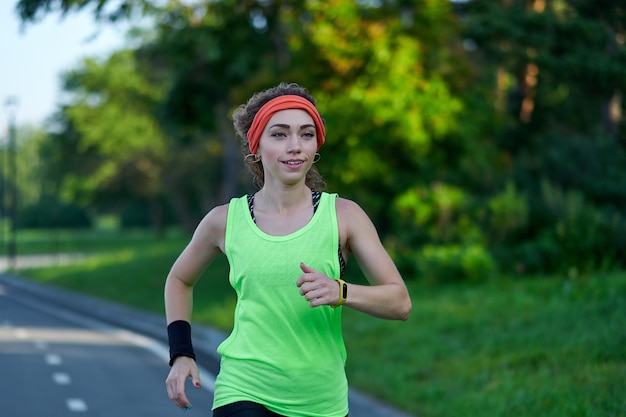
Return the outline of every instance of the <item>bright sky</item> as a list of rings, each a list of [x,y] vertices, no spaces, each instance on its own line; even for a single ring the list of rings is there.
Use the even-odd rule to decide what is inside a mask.
[[[40,124],[56,110],[61,91],[61,74],[65,71],[75,68],[80,62],[82,58],[96,56],[108,56],[111,52],[121,49],[125,46],[124,30],[121,26],[99,25],[94,22],[90,11],[70,14],[62,19],[59,13],[50,14],[40,22],[31,24],[20,30],[20,22],[14,10],[18,0],[1,0],[0,8],[0,137],[7,129],[9,114],[5,103],[9,97],[16,97],[18,102],[15,118],[17,124]]]

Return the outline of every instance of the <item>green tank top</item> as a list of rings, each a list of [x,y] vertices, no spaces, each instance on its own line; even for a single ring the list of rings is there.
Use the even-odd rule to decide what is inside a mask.
[[[251,217],[246,196],[231,200],[228,211],[225,239],[225,250],[230,266],[229,280],[238,297],[232,333],[217,349],[221,357],[220,371],[216,379],[213,409],[236,401],[251,401],[259,403],[279,414],[296,417],[344,417],[348,412],[348,387],[345,371],[346,352],[341,331],[341,307],[323,306],[312,308],[300,293],[295,281],[302,275],[300,261],[332,278],[339,278],[340,270],[338,256],[338,228],[335,206],[336,194],[323,193],[317,210],[307,225],[295,232],[285,236],[270,236],[258,228]]]

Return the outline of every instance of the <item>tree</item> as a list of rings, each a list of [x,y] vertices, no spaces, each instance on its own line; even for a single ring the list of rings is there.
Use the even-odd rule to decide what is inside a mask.
[[[125,199],[141,198],[153,203],[155,213],[159,213],[163,190],[161,178],[168,161],[166,139],[152,110],[163,95],[162,89],[148,82],[137,67],[133,51],[119,51],[102,62],[87,58],[81,67],[65,73],[64,89],[69,96],[67,105],[63,108],[60,117],[64,127],[62,131],[51,135],[45,151],[49,157],[48,169],[63,178],[62,191],[71,199],[84,204],[98,202],[113,206],[120,205]]]
[[[475,47],[475,61],[480,71],[485,101],[494,105],[482,107],[501,121],[499,130],[490,132],[497,149],[495,162],[502,161],[499,178],[503,181],[513,180],[526,195],[530,206],[530,226],[511,247],[523,248],[515,253],[520,263],[530,263],[539,268],[555,269],[552,259],[560,259],[558,268],[580,267],[593,269],[613,256],[614,248],[623,246],[624,219],[621,215],[626,207],[626,189],[616,185],[626,181],[626,175],[616,167],[623,164],[626,143],[622,127],[624,104],[621,98],[626,84],[626,49],[623,43],[625,22],[623,1],[604,1],[601,8],[593,1],[494,1],[472,0],[463,9],[466,25],[465,35]],[[616,233],[605,234],[605,239],[598,240],[593,250],[564,252],[561,243],[564,229],[570,237],[580,230],[584,230],[578,220],[567,223],[562,222],[574,208],[569,206],[583,204],[588,221],[592,218],[597,230],[621,230]],[[555,199],[560,199],[560,204],[553,204]],[[586,243],[579,239],[581,248]]]
[[[359,201],[371,215],[398,262],[411,268],[449,261],[476,266],[468,275],[492,268],[494,255],[506,269],[550,270],[577,265],[600,265],[596,254],[625,249],[623,212],[626,207],[625,149],[622,94],[625,82],[624,17],[620,1],[610,0],[601,10],[590,1],[557,0],[499,1],[472,0],[464,2],[413,0],[372,2],[347,0],[315,1],[127,1],[122,3],[82,0],[21,0],[18,4],[26,22],[48,11],[70,12],[79,7],[93,6],[96,18],[117,19],[147,13],[154,23],[132,55],[135,76],[150,89],[129,93],[143,104],[124,129],[151,119],[162,138],[162,149],[148,156],[158,174],[161,199],[168,199],[176,207],[180,221],[190,230],[206,210],[251,187],[247,182],[230,121],[231,110],[254,92],[286,80],[309,86],[327,123],[328,139],[319,165],[332,190]],[[112,132],[95,139],[96,132],[86,133],[87,120],[98,117],[102,123],[127,97],[105,92],[118,89],[115,82],[103,81],[102,88],[66,110],[69,143],[87,141],[91,147],[80,149],[90,158],[88,181],[106,178],[107,166],[125,167],[121,153],[115,162],[102,162],[103,144]],[[593,246],[562,244],[577,237],[584,224],[591,224],[609,239],[589,239]],[[143,174],[134,167],[123,176],[110,176],[99,184],[138,186]],[[86,86],[91,77],[76,78]]]
[[[98,19],[105,19],[111,21],[129,17],[136,13],[144,14],[154,10],[153,1],[147,0],[126,0],[111,2],[104,0],[20,0],[17,4],[16,9],[22,21],[27,22],[35,22],[46,14],[50,13],[59,12],[63,14],[81,10],[92,5],[94,16]]]

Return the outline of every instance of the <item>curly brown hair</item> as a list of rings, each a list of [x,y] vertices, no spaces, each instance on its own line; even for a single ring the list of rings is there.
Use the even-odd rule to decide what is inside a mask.
[[[251,126],[255,116],[264,104],[277,97],[285,95],[298,95],[308,100],[315,105],[317,100],[303,87],[295,83],[288,83],[282,82],[276,86],[255,94],[248,100],[246,104],[241,105],[233,112],[233,122],[235,129],[237,135],[241,141],[241,151],[248,169],[252,175],[253,183],[258,189],[262,188],[264,184],[264,172],[261,162],[247,156],[250,155],[249,144],[247,133]],[[314,164],[307,173],[305,183],[310,188],[317,191],[322,191],[326,189],[326,182],[315,166]]]

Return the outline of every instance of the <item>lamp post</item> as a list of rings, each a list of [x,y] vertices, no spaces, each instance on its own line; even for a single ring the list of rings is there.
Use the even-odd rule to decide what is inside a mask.
[[[7,214],[10,221],[9,237],[7,245],[7,250],[9,270],[15,271],[17,250],[17,201],[18,197],[17,184],[16,147],[16,134],[15,121],[18,104],[17,98],[12,96],[6,99],[5,105],[9,118],[9,140],[7,152],[7,164],[8,168],[6,185],[8,189],[8,197]]]

